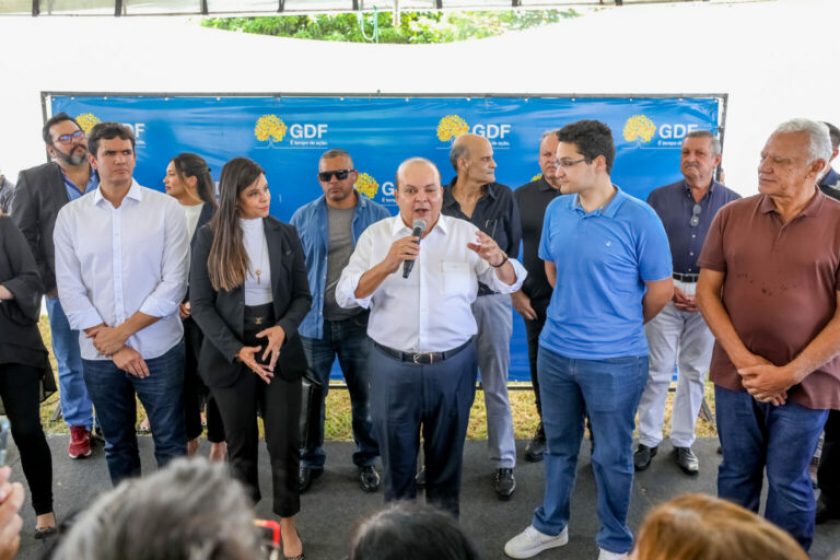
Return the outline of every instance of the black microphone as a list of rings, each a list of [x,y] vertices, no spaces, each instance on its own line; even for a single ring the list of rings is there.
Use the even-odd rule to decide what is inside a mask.
[[[418,242],[419,244],[419,239],[426,228],[426,221],[422,219],[418,218],[413,221],[413,227],[412,236],[418,238]],[[415,262],[414,260],[405,260],[403,263],[403,279],[408,278],[413,267]]]

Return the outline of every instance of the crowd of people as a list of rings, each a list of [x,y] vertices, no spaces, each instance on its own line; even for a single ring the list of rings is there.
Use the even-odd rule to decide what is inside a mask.
[[[478,378],[484,391],[492,488],[501,501],[515,495],[516,449],[507,384],[514,308],[524,318],[539,427],[525,450],[525,460],[545,463],[545,495],[525,530],[509,539],[503,550],[510,558],[527,558],[568,543],[577,458],[588,425],[597,493],[599,559],[723,558],[725,550],[768,550],[755,558],[805,558],[817,522],[840,516],[838,414],[840,407],[840,203],[840,186],[829,162],[837,157],[840,131],[828,124],[798,118],[777,126],[762,151],[758,172],[759,195],[743,198],[716,180],[722,148],[713,131],[691,131],[682,143],[679,182],[652,190],[646,203],[625,193],[610,179],[616,155],[611,129],[600,121],[584,120],[547,132],[538,140],[541,177],[515,190],[496,182],[493,146],[483,136],[463,134],[450,147],[454,178],[446,185],[431,160],[412,156],[397,167],[396,216],[354,189],[357,173],[350,152],[333,148],[320,155],[317,178],[324,194],[296,211],[289,225],[269,216],[271,193],[265,171],[251,159],[235,157],[222,168],[217,193],[204,158],[180,153],[166,166],[164,194],[135,181],[135,138],[130,128],[114,122],[97,123],[87,135],[70,115],[59,113],[47,121],[42,133],[52,162],[21,172],[8,204],[9,215],[0,217],[0,392],[32,494],[37,539],[56,534],[50,453],[38,414],[39,404],[56,386],[37,326],[42,294],[46,297],[63,416],[70,430],[69,457],[87,458],[100,432],[114,492],[93,504],[61,542],[57,557],[97,557],[92,549],[130,540],[128,519],[142,518],[141,530],[182,532],[184,541],[203,541],[207,558],[243,558],[257,546],[252,530],[227,539],[261,497],[257,469],[260,416],[271,466],[273,511],[279,518],[284,558],[303,559],[305,549],[295,523],[301,495],[325,472],[324,421],[330,370],[336,357],[349,389],[359,488],[399,504],[360,524],[349,558],[429,557],[419,546],[400,554],[400,547],[433,527],[453,548],[429,553],[446,559],[478,557],[458,528],[464,442]],[[669,436],[675,465],[691,477],[701,469],[692,448],[707,370],[715,386],[717,425],[723,456],[718,475],[719,500],[704,495],[679,498],[654,510],[635,541],[627,521],[635,471],[647,470],[662,444],[665,398],[676,367],[679,373]],[[138,398],[149,419],[159,474],[142,479],[136,429]],[[177,528],[189,508],[244,512],[228,527]],[[239,485],[223,479],[221,467],[173,460],[197,453],[205,413],[212,460],[226,461]],[[150,487],[175,486],[190,496],[169,511]],[[825,426],[817,501],[808,471]],[[421,485],[434,510],[410,509]],[[765,470],[768,490],[763,522],[757,514]],[[201,488],[210,484],[232,488],[215,499]],[[715,541],[697,531],[699,525],[728,535]],[[18,488],[3,484],[0,501],[17,496]],[[637,413],[640,441],[632,448]]]

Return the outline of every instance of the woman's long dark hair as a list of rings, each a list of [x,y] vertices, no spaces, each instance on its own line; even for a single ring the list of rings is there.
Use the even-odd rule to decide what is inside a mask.
[[[210,223],[214,235],[208,258],[208,271],[211,284],[215,291],[230,291],[244,284],[249,262],[243,241],[243,234],[239,221],[238,201],[240,193],[255,182],[264,171],[259,165],[250,159],[239,157],[231,160],[224,165],[221,176],[219,209]]]
[[[199,197],[204,203],[208,204],[215,210],[218,206],[215,196],[215,190],[209,167],[204,159],[198,155],[193,153],[184,152],[179,154],[172,159],[176,173],[183,181],[188,177],[196,177],[197,181],[196,189]]]

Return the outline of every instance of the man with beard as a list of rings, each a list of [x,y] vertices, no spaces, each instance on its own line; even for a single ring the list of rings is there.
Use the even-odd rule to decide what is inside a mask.
[[[319,403],[319,420],[308,425],[309,433],[301,453],[299,480],[301,492],[305,492],[323,472],[326,458],[323,448],[326,398],[332,364],[337,357],[348,387],[352,409],[352,426],[356,449],[352,460],[359,470],[359,480],[363,491],[370,492],[377,490],[381,482],[374,465],[379,452],[372,430],[369,407],[369,378],[367,364],[371,343],[367,333],[369,311],[360,307],[345,310],[336,303],[335,287],[342,271],[348,263],[356,242],[369,225],[390,216],[388,210],[355,190],[354,184],[358,177],[350,154],[340,149],[330,149],[320,156],[317,177],[324,195],[296,210],[290,222],[297,230],[304,247],[309,285],[314,301],[310,311],[299,328],[310,374],[325,386]]]
[[[96,189],[99,183],[98,175],[88,161],[87,139],[84,132],[73,118],[62,112],[49,119],[43,127],[42,135],[52,162],[21,171],[13,200],[12,218],[27,240],[37,263],[46,293],[46,304],[50,325],[53,351],[58,365],[61,411],[70,431],[69,456],[74,459],[91,456],[92,404],[83,380],[78,331],[71,329],[58,297],[55,274],[55,256],[53,232],[58,211],[65,205]]]

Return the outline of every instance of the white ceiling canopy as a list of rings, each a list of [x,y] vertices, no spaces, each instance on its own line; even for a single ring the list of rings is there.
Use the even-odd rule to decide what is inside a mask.
[[[543,9],[582,6],[663,3],[663,0],[0,0],[0,15],[65,16],[136,16],[169,15],[250,15],[322,13],[331,13],[380,10],[444,10],[467,9],[479,10],[508,9]]]

